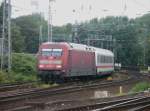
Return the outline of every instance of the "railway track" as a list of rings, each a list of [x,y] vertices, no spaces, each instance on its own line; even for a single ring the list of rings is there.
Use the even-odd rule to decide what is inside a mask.
[[[117,86],[133,83],[138,81],[140,80],[134,80],[131,78],[130,78],[126,80],[110,81],[100,83],[96,83],[83,85],[84,84],[70,86],[66,85],[67,86],[60,86],[52,88],[46,88],[42,89],[44,88],[37,89],[26,91],[6,95],[0,95],[0,103],[2,103],[15,100],[21,99],[29,97],[36,97],[38,96],[53,95],[65,93],[69,93],[72,92],[79,91],[87,89],[103,88],[105,87],[116,86]]]
[[[10,111],[36,111],[34,110],[43,111],[48,111],[46,110],[55,111],[150,111],[148,110],[150,107],[150,92],[148,97],[145,93],[138,93],[136,94],[127,95],[119,97],[106,98],[102,99],[86,100],[83,101],[85,105],[82,105],[80,102],[82,101],[58,101],[54,103],[42,103],[38,102],[32,103],[28,103],[27,106],[20,107],[12,110]],[[75,102],[79,104],[77,105],[73,104],[72,102]],[[66,106],[64,105],[66,103],[71,105]],[[54,109],[52,104],[54,104],[56,105]],[[59,105],[57,104],[61,104],[61,108]],[[85,103],[88,101],[89,101],[89,103]],[[92,102],[95,101],[95,103]],[[63,106],[62,104],[63,102]]]
[[[114,111],[141,111],[141,109],[147,109],[147,111],[149,107],[150,109],[149,105],[150,107],[150,97],[143,97],[139,98],[134,98],[133,100],[121,101],[121,103],[113,104],[115,105],[106,106],[106,107],[94,110],[91,111],[109,111],[107,110]]]
[[[73,106],[70,108],[59,109],[53,110],[56,111],[143,111],[140,109],[148,109],[150,105],[150,96],[146,97],[148,96],[142,97],[143,96],[139,97],[132,97],[125,99],[121,99],[105,102],[101,102],[99,103],[86,105],[74,107]]]
[[[118,81],[106,81],[106,78],[101,78],[103,79],[98,79],[97,81],[97,79],[93,81],[94,80],[86,82],[77,81],[69,83],[65,83],[60,85],[48,88],[32,88],[28,90],[21,90],[23,91],[19,90],[18,92],[11,93],[13,92],[8,92],[8,94],[4,92],[4,93],[1,94],[0,92],[0,103],[1,101],[4,102],[5,100],[8,101],[5,99],[10,98],[8,99],[12,98],[12,99],[17,97],[18,95],[18,98],[22,96],[31,95],[29,94],[33,95],[37,93],[43,93],[43,95],[45,91],[45,94],[48,90],[48,92],[51,91],[49,92],[55,91],[57,95],[57,91],[62,91],[67,90],[65,91],[75,89],[74,92],[76,89],[80,90],[78,89],[82,90],[84,88],[93,87],[101,85],[101,87],[105,85],[112,84],[110,83],[120,82]],[[7,84],[3,87],[1,88],[7,89],[6,91],[10,90],[9,89],[9,87],[11,88],[15,88],[13,89],[14,91],[16,87],[16,90],[18,87],[18,89],[24,85],[33,84],[31,83],[27,83],[23,84],[24,83],[20,84],[12,84],[14,85],[8,84],[7,86]],[[127,80],[120,80],[123,81],[129,81]]]
[[[88,85],[85,86],[72,86],[68,87],[68,86],[61,88],[63,87],[57,88],[51,88],[41,89],[30,91],[25,92],[21,92],[11,95],[7,96],[9,95],[6,96],[4,95],[0,97],[0,110],[3,110],[8,108],[8,107],[10,103],[11,108],[10,106],[10,109],[16,105],[12,105],[14,104],[18,104],[18,106],[20,106],[19,104],[26,102],[24,101],[26,100],[38,98],[44,98],[44,97],[46,98],[48,96],[57,95],[61,94],[60,95],[67,93],[75,92],[80,91],[86,89],[90,87],[92,88],[95,86],[91,85],[90,86]],[[103,84],[96,84],[97,87],[102,87],[102,86],[104,87],[109,85],[113,83],[111,82],[109,82],[102,85]]]
[[[33,81],[29,82],[25,82],[11,83],[0,84],[0,94],[2,92],[13,91],[19,89],[26,89],[31,88],[36,84],[40,83],[41,85],[40,81]],[[80,80],[73,81],[67,82],[69,83],[62,83],[61,85],[53,86],[56,88],[63,87],[71,85],[71,86],[83,83],[91,83],[89,84],[96,83],[98,81],[99,81],[99,79],[97,80],[93,80],[95,81],[91,80],[79,81]],[[100,78],[100,81],[103,81],[101,82],[105,81],[106,81],[106,80],[102,78],[101,80]]]
[[[141,78],[143,77],[139,76],[135,79],[135,76],[134,78],[131,76],[132,77],[125,80],[110,81],[97,83],[87,84],[78,84],[67,86],[69,85],[68,83],[65,87],[65,84],[62,88],[62,86],[58,86],[53,88],[37,89],[23,92],[19,92],[14,94],[4,95],[0,95],[0,110],[2,110],[7,109],[5,104],[7,104],[11,103],[11,106],[14,102],[16,104],[21,102],[23,104],[26,102],[23,100],[28,100],[32,99],[33,100],[37,98],[47,98],[49,96],[57,95],[61,94],[60,95],[68,93],[77,92],[88,89],[92,89],[101,88],[117,86],[131,84],[131,83],[135,83],[141,80]],[[31,107],[27,105],[26,107],[28,108]],[[11,109],[13,108],[12,106]]]
[[[10,91],[18,89],[22,89],[26,88],[33,87],[33,84],[39,82],[37,81],[34,81],[30,82],[25,82],[19,83],[21,82],[16,83],[12,83],[0,84],[0,92]]]
[[[20,98],[21,99],[28,97],[32,97],[42,95],[40,96],[47,95],[59,94],[73,92],[82,90],[87,89],[102,88],[112,86],[117,86],[133,83],[138,81],[142,79],[141,78],[138,74],[137,76],[139,78],[135,79],[136,78],[131,76],[130,78],[122,80],[106,81],[98,82],[97,80],[93,82],[90,82],[86,84],[83,83],[85,82],[78,82],[77,84],[73,83],[69,83],[54,87],[50,88],[37,88],[32,90],[32,89],[28,91],[29,90],[21,92],[20,91],[14,94],[14,93],[12,94],[0,95],[0,103],[7,101],[18,99],[17,100]]]

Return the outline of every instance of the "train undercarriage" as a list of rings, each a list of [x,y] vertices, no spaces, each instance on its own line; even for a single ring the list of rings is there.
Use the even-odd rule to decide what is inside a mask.
[[[38,71],[38,76],[42,82],[47,83],[63,83],[65,80],[65,78],[61,76],[63,74],[58,71]]]
[[[112,73],[108,72],[110,73],[102,73],[98,75],[97,74],[93,75],[83,76],[79,76],[65,77],[61,75],[63,75],[65,74],[59,71],[38,71],[38,76],[42,82],[47,83],[51,83],[49,84],[54,83],[63,83],[73,81],[77,81],[75,80],[80,81],[88,81],[94,79],[101,78],[106,76],[110,76],[113,72]]]

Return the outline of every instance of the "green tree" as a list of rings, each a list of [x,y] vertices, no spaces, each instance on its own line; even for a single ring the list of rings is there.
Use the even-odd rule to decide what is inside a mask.
[[[39,14],[35,14],[31,15],[19,17],[13,20],[14,21],[16,25],[20,27],[20,31],[23,36],[24,36],[25,48],[25,52],[32,53],[36,53],[38,49],[39,41],[39,25],[41,21],[41,18]],[[42,17],[42,22],[45,22],[43,18]]]
[[[107,36],[108,35],[112,35],[113,39],[116,39],[117,43],[116,45],[117,57],[117,61],[115,62],[120,62],[124,65],[138,65],[138,59],[142,52],[141,48],[138,42],[138,38],[137,34],[135,21],[132,18],[131,20],[126,17],[118,17],[108,16],[110,17],[103,18],[99,20],[95,18],[88,22],[84,23],[82,23],[82,27],[79,30],[79,38],[84,40],[88,38],[92,39],[93,38],[105,39]],[[95,46],[100,47],[102,46],[100,45],[102,41],[95,41],[95,44],[92,45],[98,44]],[[103,48],[107,48],[107,42],[103,42]]]
[[[141,17],[135,19],[135,20],[137,27],[136,27],[138,35],[137,35],[139,39],[139,41],[142,47],[142,55],[143,57],[141,58],[142,64],[144,64],[143,62],[145,58],[145,63],[146,67],[148,65],[150,65],[150,55],[149,57],[150,53],[150,20],[149,22],[150,18],[150,14],[146,14]],[[144,54],[145,52],[145,56],[144,58]]]
[[[15,24],[12,24],[11,30],[12,28],[11,32],[12,30],[12,48],[13,52],[17,52],[17,53],[19,52],[23,52],[25,50],[24,47],[25,49],[24,45],[25,47],[24,36],[22,36],[20,31],[20,27]]]
[[[25,44],[24,45],[24,51],[30,53],[36,53],[38,49],[39,41],[39,25],[42,24],[43,30],[42,29],[43,37],[43,42],[47,41],[48,36],[47,35],[47,21],[42,17],[38,14],[31,14],[33,15],[22,16],[15,19],[13,19],[14,25],[15,23],[18,28],[18,29],[14,31],[17,31],[19,29],[19,31],[21,34],[23,38]],[[62,39],[66,40],[70,39],[69,37],[72,31],[72,25],[70,24],[65,24],[67,25],[59,26],[53,26],[53,39],[56,40]]]
[[[68,24],[61,26],[53,26],[53,39],[57,41],[58,41],[61,40],[59,41],[64,40],[68,40],[69,42],[70,38],[69,37],[72,33],[72,25],[68,23]]]

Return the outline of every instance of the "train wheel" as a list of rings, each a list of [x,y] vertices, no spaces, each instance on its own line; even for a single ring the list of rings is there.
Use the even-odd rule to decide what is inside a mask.
[[[45,83],[48,84],[50,83],[50,79],[49,75],[46,75],[45,78]]]
[[[56,83],[60,84],[65,82],[64,78],[58,75],[56,79]]]
[[[47,83],[51,84],[55,83],[55,82],[54,78],[52,74],[49,74],[47,78],[48,79]]]
[[[41,82],[44,83],[46,83],[45,77],[46,78],[44,75],[40,75],[39,77]]]

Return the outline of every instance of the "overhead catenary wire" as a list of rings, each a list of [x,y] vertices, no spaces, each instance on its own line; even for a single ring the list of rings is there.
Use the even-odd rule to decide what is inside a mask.
[[[150,10],[150,8],[148,7],[144,4],[136,0],[130,0],[139,6],[141,6],[143,8]]]

